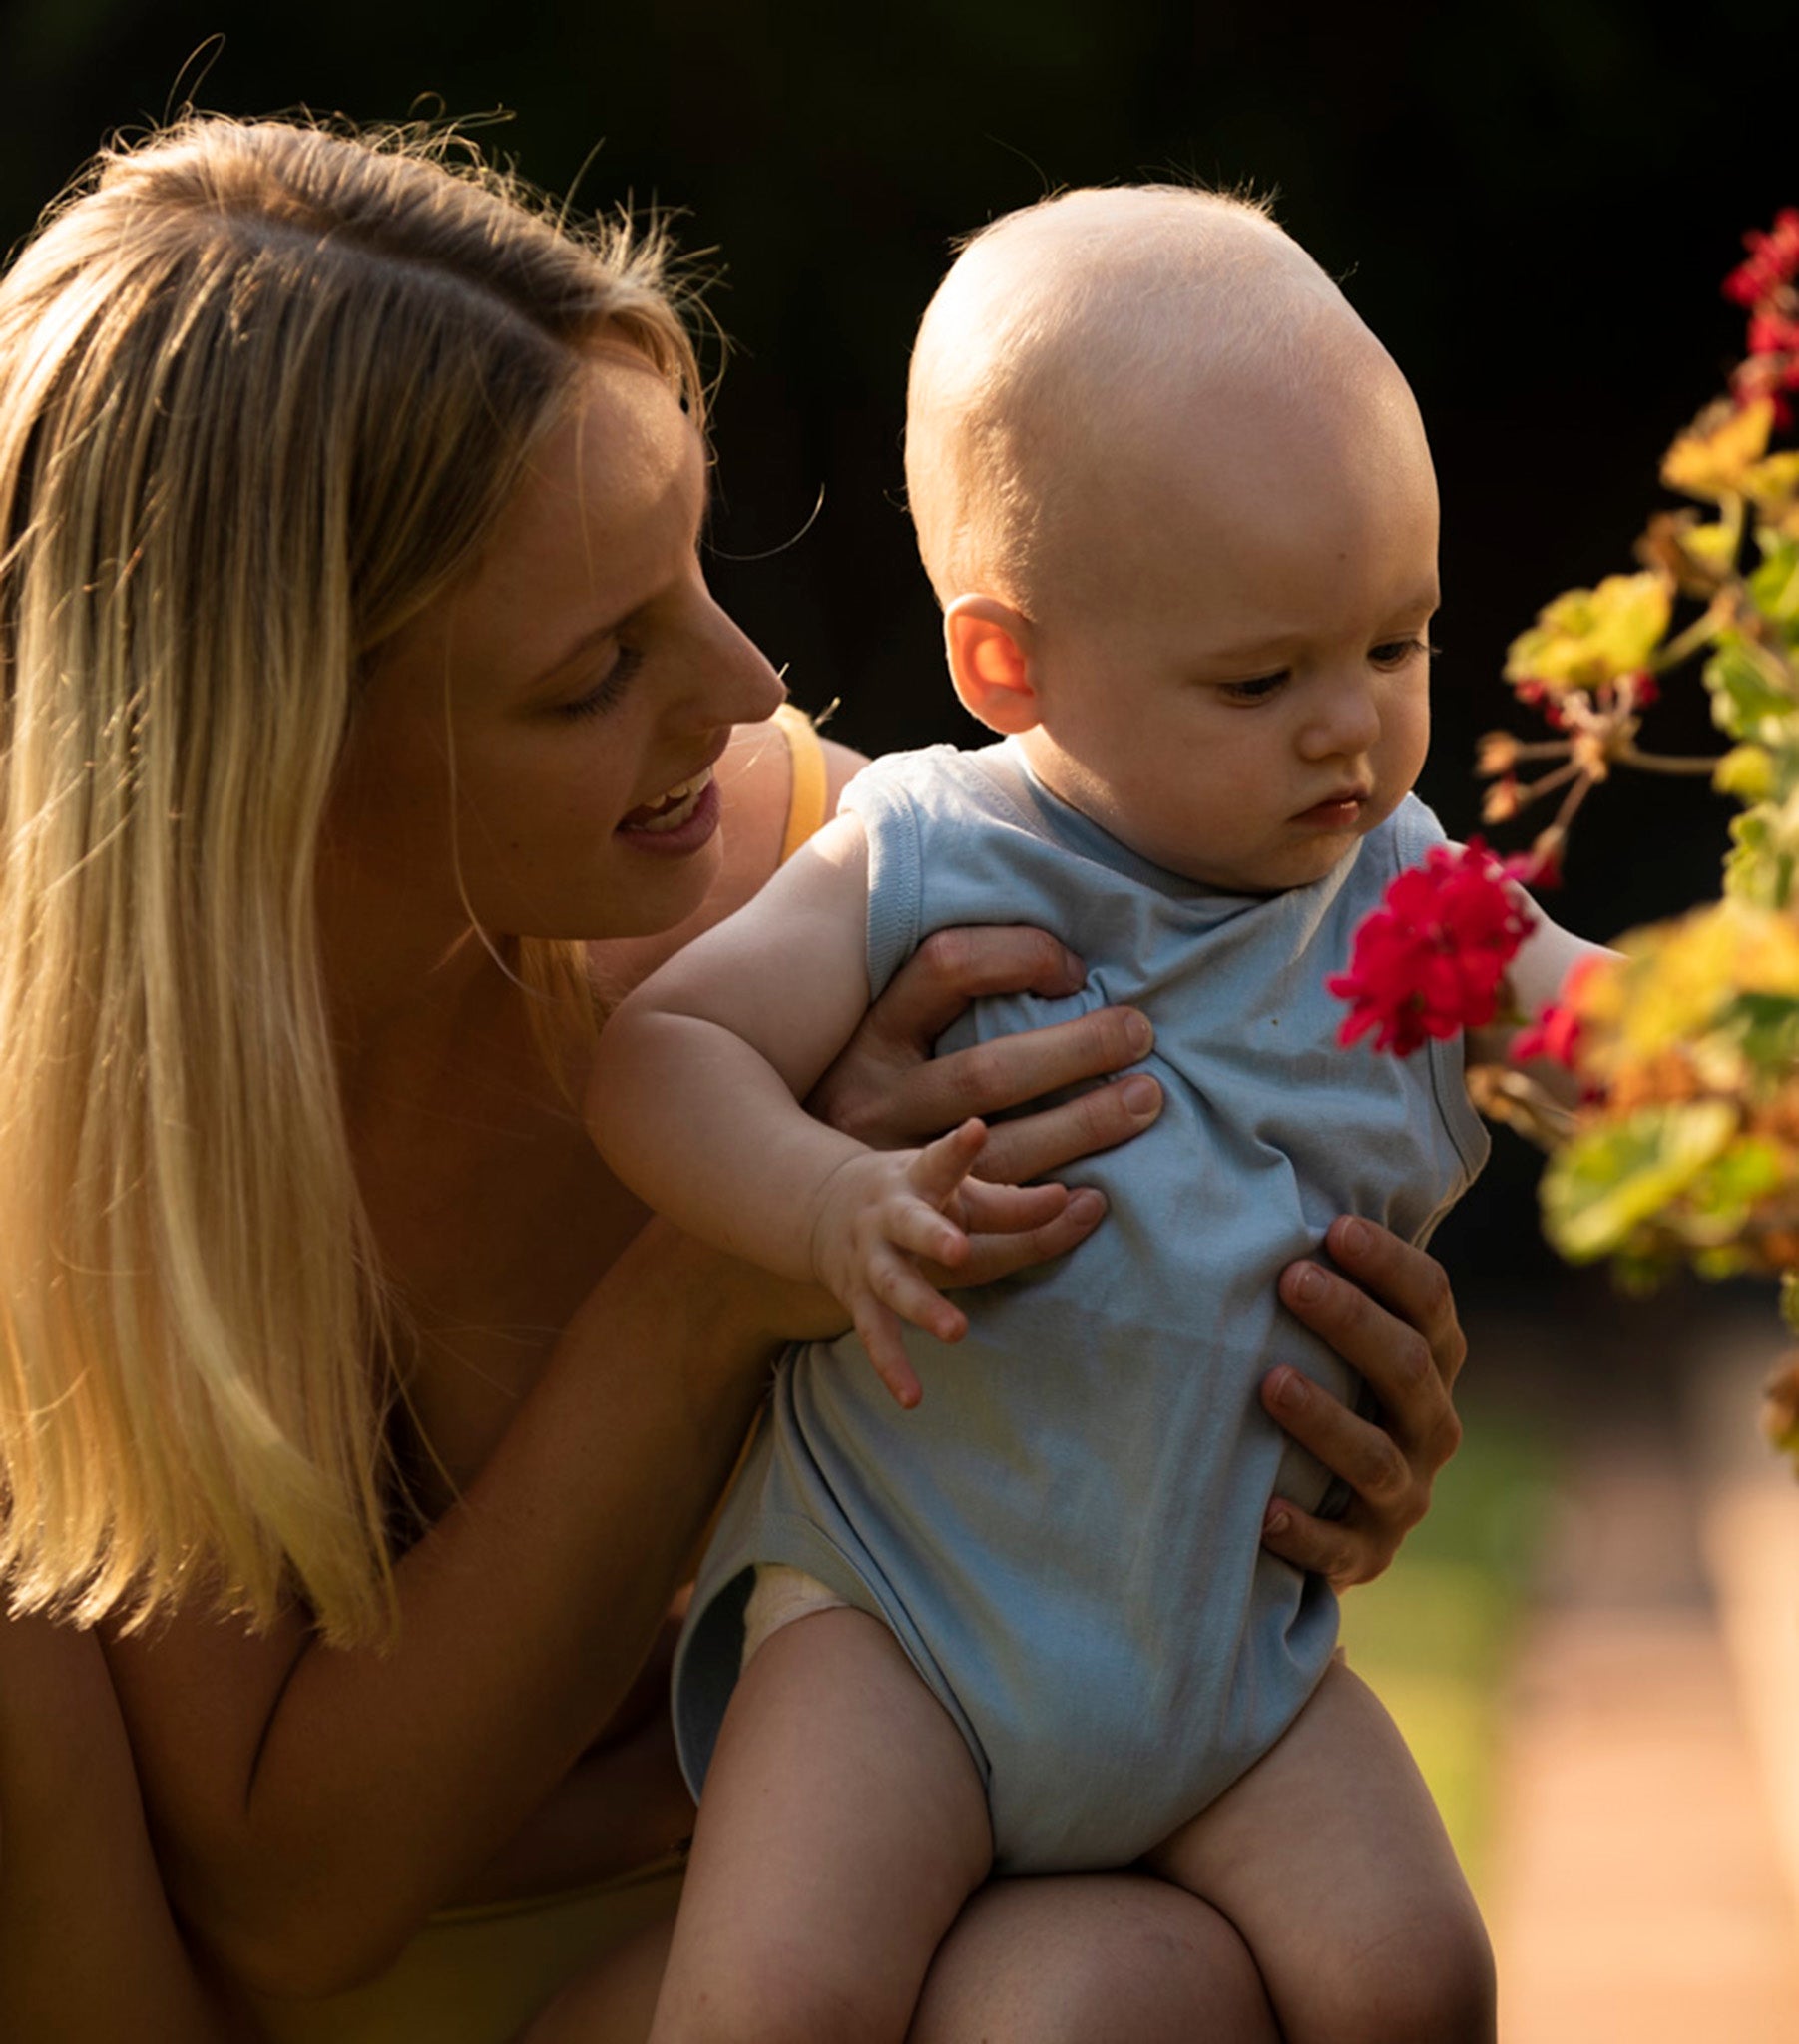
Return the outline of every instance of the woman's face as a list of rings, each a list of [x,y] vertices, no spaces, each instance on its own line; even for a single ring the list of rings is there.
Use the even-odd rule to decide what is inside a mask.
[[[619,347],[599,353],[584,368],[566,415],[538,447],[519,489],[472,569],[406,627],[378,660],[350,724],[325,831],[323,871],[328,912],[377,919],[416,941],[453,943],[473,922],[488,934],[590,939],[661,932],[692,913],[719,865],[719,793],[710,773],[734,724],[766,719],[785,693],[766,661],[710,598],[696,552],[707,486],[702,442],[661,373],[637,355]]]

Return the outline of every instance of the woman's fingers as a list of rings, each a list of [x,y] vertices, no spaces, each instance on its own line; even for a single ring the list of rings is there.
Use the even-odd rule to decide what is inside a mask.
[[[909,1146],[973,1115],[991,1115],[1058,1091],[1092,1083],[1146,1055],[1153,1037],[1146,1019],[1134,1010],[1105,1009],[1039,1030],[1024,1031],[933,1060],[931,1049],[948,1024],[976,997],[1002,992],[1068,995],[1084,984],[1084,969],[1068,950],[1042,930],[1019,928],[958,928],[937,932],[916,952],[874,1004],[850,1043],[807,1099],[808,1111],[876,1148]],[[1105,1122],[1102,1141],[1119,1142],[1142,1124],[1126,1118]],[[1082,1153],[1064,1147],[1062,1157]]]
[[[936,932],[918,948],[871,1007],[857,1031],[805,1102],[810,1113],[875,1148],[906,1147],[968,1117],[1009,1103],[937,1079],[930,1061],[935,1040],[975,997],[998,992],[1034,992],[1053,997],[1073,993],[1084,981],[1084,967],[1048,932],[1022,927],[963,927]]]
[[[932,933],[897,972],[875,1006],[887,1031],[927,1047],[973,999],[989,994],[1033,992],[1048,997],[1071,995],[1085,983],[1085,966],[1050,933],[1026,925],[959,926]]]
[[[1070,1190],[1059,1184],[1028,1186],[989,1183],[975,1177],[965,1181],[958,1194],[962,1221],[970,1233],[1011,1234],[1035,1229],[1055,1219],[1067,1205]]]
[[[1381,1568],[1369,1566],[1370,1542],[1342,1521],[1316,1519],[1285,1500],[1276,1500],[1265,1517],[1262,1545],[1301,1570],[1324,1577],[1340,1592],[1372,1578]]]
[[[1046,1223],[1016,1232],[971,1234],[967,1259],[956,1271],[926,1267],[926,1276],[938,1283],[964,1288],[982,1284],[1068,1253],[1086,1239],[1105,1217],[1106,1201],[1096,1189],[1084,1188],[1071,1192],[1060,1213]]]
[[[1444,1387],[1452,1386],[1466,1359],[1466,1346],[1446,1273],[1433,1257],[1373,1223],[1343,1216],[1327,1232],[1326,1245],[1339,1267],[1424,1340],[1435,1375]]]
[[[1144,1131],[1159,1115],[1163,1100],[1159,1084],[1145,1073],[1135,1073],[1109,1085],[1097,1087],[1055,1107],[993,1126],[978,1166],[979,1178],[1021,1184],[1061,1170],[1084,1158],[1116,1146]],[[1083,1020],[1090,1023],[1124,1011],[1105,1010]]]
[[[1288,1433],[1349,1486],[1354,1495],[1340,1521],[1320,1521],[1282,1498],[1273,1501],[1263,1543],[1289,1561],[1327,1576],[1340,1587],[1380,1574],[1428,1507],[1434,1477],[1460,1443],[1461,1429],[1449,1391],[1467,1351],[1446,1278],[1434,1259],[1364,1220],[1339,1220],[1327,1234],[1327,1246],[1347,1277],[1308,1261],[1288,1267],[1279,1286],[1284,1303],[1363,1377],[1381,1414],[1379,1422],[1361,1416],[1289,1367],[1271,1372],[1260,1389],[1265,1408]]]
[[[1139,1009],[1104,1008],[1042,1028],[996,1037],[932,1060],[919,1074],[919,1098],[941,1108],[946,1120],[969,1114],[993,1115],[1102,1078],[1146,1056],[1154,1043],[1151,1025]]]

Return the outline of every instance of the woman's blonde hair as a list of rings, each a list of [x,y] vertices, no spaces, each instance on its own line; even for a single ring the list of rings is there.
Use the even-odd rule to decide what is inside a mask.
[[[320,970],[313,889],[321,821],[360,672],[373,652],[471,561],[567,395],[584,348],[603,328],[649,355],[696,412],[702,393],[655,235],[636,243],[623,225],[579,239],[453,135],[406,129],[368,137],[309,125],[199,117],[106,155],[46,219],[0,285],[0,1575],[16,1606],[135,1623],[197,1590],[261,1625],[296,1594],[334,1642],[377,1636],[393,1618],[388,1425],[395,1387],[381,1278],[351,1166]],[[557,978],[554,956],[521,961],[534,985]]]

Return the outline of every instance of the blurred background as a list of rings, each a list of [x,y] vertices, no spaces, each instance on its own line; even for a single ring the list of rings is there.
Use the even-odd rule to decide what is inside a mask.
[[[1435,750],[1421,789],[1458,836],[1479,825],[1473,744],[1493,726],[1527,729],[1498,678],[1507,642],[1552,594],[1621,568],[1657,494],[1657,457],[1740,351],[1742,318],[1718,293],[1743,232],[1799,198],[1790,125],[1757,88],[1779,60],[1774,42],[1624,0],[1515,0],[1503,10],[1182,4],[1182,0],[917,0],[905,7],[796,0],[687,0],[681,3],[313,0],[303,12],[234,0],[0,0],[0,68],[14,116],[0,153],[0,242],[10,245],[109,131],[142,129],[184,103],[244,114],[304,106],[382,121],[418,112],[497,117],[484,143],[578,207],[653,206],[673,212],[731,346],[717,405],[713,585],[813,710],[840,699],[832,733],[867,750],[974,736],[942,678],[935,613],[904,520],[899,432],[909,337],[958,233],[1070,183],[1179,178],[1275,193],[1279,218],[1336,277],[1412,379],[1435,446],[1445,506]],[[1501,1135],[1492,1170],[1438,1240],[1470,1329],[1469,1440],[1402,1569],[1348,1607],[1352,1643],[1419,1747],[1500,1932],[1514,2039],[1691,2030],[1769,2041],[1799,2034],[1794,1895],[1799,1794],[1783,1757],[1799,1592],[1798,1501],[1753,1440],[1753,1379],[1780,1344],[1770,1302],[1674,1288],[1651,1302],[1618,1300],[1600,1274],[1565,1272],[1537,1238],[1534,1157]],[[1556,914],[1595,938],[1713,893],[1727,808],[1700,784],[1643,782],[1601,790],[1587,808]],[[1713,748],[1696,684],[1657,713],[1659,751]],[[1737,1827],[1696,1841],[1667,1827],[1694,1796]],[[1616,1623],[1616,1663],[1578,1661]],[[1684,1879],[1639,1895],[1650,1864]]]

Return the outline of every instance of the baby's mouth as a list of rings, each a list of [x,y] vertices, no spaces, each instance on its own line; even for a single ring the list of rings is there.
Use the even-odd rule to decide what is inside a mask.
[[[657,833],[674,830],[690,819],[713,779],[712,767],[708,766],[698,774],[671,788],[655,800],[633,809],[622,821],[620,828]]]

